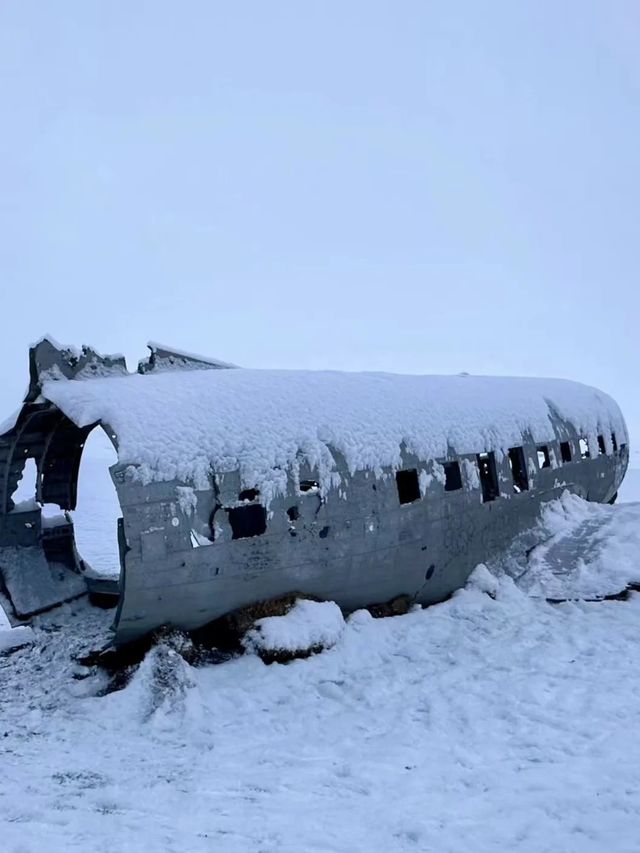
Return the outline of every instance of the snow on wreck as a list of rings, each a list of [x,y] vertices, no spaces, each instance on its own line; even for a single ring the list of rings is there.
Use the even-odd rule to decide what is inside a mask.
[[[164,624],[193,630],[235,609],[295,592],[335,602],[346,611],[404,596],[420,604],[441,601],[463,584],[476,564],[489,560],[536,520],[541,505],[568,490],[590,501],[613,502],[628,464],[628,435],[621,411],[609,395],[568,380],[244,369],[151,344],[151,356],[129,374],[122,356],[101,356],[90,348],[63,348],[46,338],[30,349],[30,386],[21,410],[0,428],[0,467],[3,473],[0,513],[0,573],[16,615],[22,618],[89,591],[117,596],[114,641],[122,645]],[[113,442],[119,460],[109,469],[122,511],[116,529],[121,571],[116,584],[103,577],[77,553],[70,511],[76,507],[78,470],[87,436],[100,426]],[[28,458],[38,467],[34,500],[17,506],[11,499]],[[59,524],[43,524],[41,505],[55,503],[64,514]]]

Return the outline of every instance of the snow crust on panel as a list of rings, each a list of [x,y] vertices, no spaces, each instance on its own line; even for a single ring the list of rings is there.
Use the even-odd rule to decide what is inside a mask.
[[[62,344],[50,334],[46,333],[34,341],[29,345],[29,349],[32,350],[36,349],[41,344],[47,342],[58,351],[71,354],[80,359],[82,352],[80,348],[71,344]]]
[[[299,599],[287,614],[280,616],[265,617],[256,621],[253,628],[247,633],[243,641],[246,648],[251,651],[283,651],[294,652],[318,647],[329,648],[336,644],[345,626],[344,618],[338,605],[330,601],[319,602],[311,600]]]
[[[182,512],[189,517],[194,513],[197,507],[197,496],[193,488],[189,486],[178,486],[176,488],[178,503]]]
[[[125,366],[121,364],[116,364],[108,365],[99,360],[101,357],[98,356],[87,363],[81,370],[77,372],[74,378],[76,380],[111,377],[114,376],[127,376],[128,374]],[[109,358],[116,359],[125,357],[120,354],[110,354]],[[46,371],[39,375],[40,381],[44,380]]]
[[[209,365],[216,368],[237,368],[238,365],[218,359],[213,357],[200,355],[189,351],[175,348],[154,341],[150,341],[146,344],[152,353],[163,352],[169,353],[174,357],[188,361]],[[190,369],[184,362],[180,365],[180,369]],[[149,360],[148,358],[140,363],[147,364]],[[161,363],[167,359],[160,358]]]
[[[422,497],[424,497],[430,485],[434,479],[434,475],[428,473],[422,468],[419,473],[419,483],[420,493]]]
[[[343,454],[350,471],[369,469],[379,475],[384,467],[401,467],[401,445],[424,461],[445,456],[450,446],[460,454],[503,449],[520,444],[526,430],[537,443],[554,439],[550,410],[571,421],[578,432],[596,440],[597,433],[613,431],[626,441],[627,432],[619,408],[609,396],[587,386],[565,380],[460,376],[409,376],[392,374],[239,369],[233,370],[207,370],[100,378],[85,383],[72,380],[47,381],[42,393],[80,427],[99,421],[110,424],[117,436],[120,462],[137,466],[136,475],[145,482],[176,479],[207,489],[211,467],[220,472],[239,470],[244,487],[259,487],[265,501],[286,488],[286,469],[297,466],[303,457],[317,472],[323,491],[328,489],[335,464],[332,448]]]
[[[466,459],[462,459],[461,464],[464,474],[466,482],[469,488],[474,489],[480,488],[480,479],[478,469],[476,464],[470,460]]]
[[[432,465],[432,470],[433,476],[437,482],[438,482],[444,487],[446,483],[446,476],[444,467],[435,460]]]

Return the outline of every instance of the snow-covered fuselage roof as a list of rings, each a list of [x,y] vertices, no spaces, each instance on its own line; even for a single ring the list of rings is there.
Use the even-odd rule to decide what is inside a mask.
[[[505,449],[521,444],[528,434],[535,443],[556,439],[553,422],[558,417],[595,442],[597,435],[615,432],[619,441],[627,441],[627,432],[619,407],[608,395],[584,384],[556,379],[470,376],[428,376],[363,373],[241,369],[197,370],[134,374],[82,379],[53,378],[42,383],[42,394],[78,426],[107,423],[115,434],[120,462],[136,466],[136,475],[145,482],[177,479],[206,489],[212,473],[239,470],[244,486],[261,488],[267,496],[282,490],[287,471],[304,459],[324,479],[335,467],[335,450],[342,454],[350,471],[402,467],[402,447],[424,461],[449,455]]]

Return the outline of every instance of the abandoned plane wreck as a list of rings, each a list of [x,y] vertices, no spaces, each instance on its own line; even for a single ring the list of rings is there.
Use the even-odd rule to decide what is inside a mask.
[[[150,344],[152,354],[130,374],[122,357],[103,357],[86,347],[79,352],[44,339],[30,349],[30,384],[22,409],[0,428],[0,573],[15,615],[22,619],[86,592],[117,597],[113,643],[123,645],[164,624],[193,630],[235,609],[295,592],[334,601],[346,611],[406,595],[419,604],[439,602],[465,583],[471,571],[536,522],[541,505],[568,490],[590,501],[613,502],[628,464],[628,434],[620,410],[609,396],[592,388],[565,380],[243,369]],[[109,582],[77,552],[71,511],[76,507],[78,469],[87,437],[94,428],[103,429],[117,450],[118,461],[109,469],[122,512],[113,535],[119,540],[120,579]],[[31,501],[18,504],[11,500],[28,459],[37,465],[36,493]],[[63,513],[52,524],[41,515],[43,504],[56,504]]]

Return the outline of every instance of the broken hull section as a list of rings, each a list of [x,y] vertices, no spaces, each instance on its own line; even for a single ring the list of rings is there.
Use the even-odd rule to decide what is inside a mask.
[[[542,504],[568,491],[595,502],[614,498],[628,464],[628,437],[622,416],[611,399],[585,386],[550,379],[548,390],[541,380],[331,374],[230,370],[230,365],[156,347],[135,376],[128,374],[122,358],[60,348],[45,340],[30,350],[31,384],[22,410],[0,437],[0,572],[17,616],[24,617],[90,590],[95,596],[117,596],[114,643],[126,644],[165,624],[194,630],[235,609],[295,592],[337,602],[345,612],[405,595],[419,604],[441,601],[462,585],[477,563],[489,561],[536,522]],[[71,517],[67,514],[54,528],[42,524],[40,505],[54,502],[65,514],[76,508],[78,468],[88,434],[101,426],[119,452],[119,463],[109,468],[122,512],[117,528],[121,573],[117,586],[83,561],[75,546]],[[189,388],[197,388],[193,420],[205,416],[183,453],[187,463],[176,477],[169,474],[182,466],[170,455],[185,436],[171,415],[179,400],[190,402]],[[15,506],[11,498],[27,459],[37,464],[36,494],[32,506]],[[297,445],[287,430],[288,402],[304,436]],[[309,414],[309,401],[300,400],[311,382],[319,414]],[[445,423],[420,426],[439,403]],[[379,400],[399,387],[401,392],[387,412]],[[392,420],[396,432],[372,446]],[[406,428],[396,403],[407,398]],[[157,378],[163,372],[183,373],[167,382]],[[273,434],[264,449],[259,445],[266,428]],[[529,418],[529,394],[537,398]],[[345,410],[351,420],[341,433]]]
[[[240,607],[297,592],[336,602],[347,612],[406,594],[421,605],[441,601],[463,585],[474,567],[499,555],[520,534],[536,524],[542,504],[560,496],[566,490],[592,500],[608,501],[618,488],[626,462],[619,457],[601,456],[586,467],[579,461],[562,469],[562,479],[554,469],[539,472],[535,489],[484,503],[477,487],[446,494],[435,481],[420,500],[400,506],[393,472],[379,478],[364,472],[343,476],[343,486],[321,499],[318,495],[298,492],[273,501],[268,530],[264,534],[234,540],[232,530],[220,523],[217,540],[194,548],[190,542],[195,516],[182,513],[174,498],[176,483],[155,484],[142,504],[142,487],[131,488],[132,513],[124,512],[128,549],[125,560],[125,573],[116,626],[116,641],[126,643],[164,623],[194,629]],[[198,505],[208,506],[217,498],[198,492]],[[287,511],[296,506],[299,516],[292,522]],[[221,507],[213,514],[223,516],[228,515]]]

